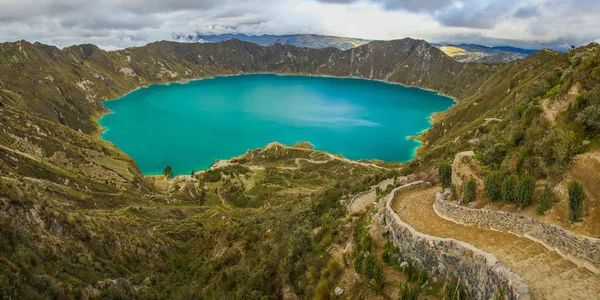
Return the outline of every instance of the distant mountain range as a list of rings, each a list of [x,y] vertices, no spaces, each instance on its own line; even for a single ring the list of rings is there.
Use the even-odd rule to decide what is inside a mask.
[[[182,36],[184,35],[175,36],[175,40],[180,41],[191,41],[215,43],[233,39],[237,39],[242,41],[249,42],[264,46],[270,46],[276,44],[287,44],[299,47],[305,47],[318,49],[330,47],[346,50],[368,43],[369,40],[362,39],[341,37],[307,34],[277,35],[262,35],[258,36],[254,35],[236,34],[223,34],[219,35],[195,35]]]
[[[308,34],[274,35],[262,35],[258,36],[254,35],[236,34],[206,35],[199,35],[178,35],[173,38],[178,41],[191,41],[207,43],[216,43],[233,39],[249,42],[264,46],[270,46],[276,44],[287,44],[299,47],[305,47],[318,49],[330,47],[346,50],[367,44],[370,40],[353,38]],[[461,44],[457,45],[449,44],[432,44],[459,62],[503,63],[521,59],[532,53],[539,51],[537,50],[530,50],[507,46],[501,46],[491,47],[474,44]]]

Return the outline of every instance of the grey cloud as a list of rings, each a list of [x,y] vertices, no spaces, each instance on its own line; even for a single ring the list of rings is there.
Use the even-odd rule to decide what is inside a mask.
[[[522,19],[537,16],[540,12],[539,8],[533,5],[525,5],[527,6],[522,6],[517,9],[514,14],[514,17]]]
[[[160,13],[181,11],[198,10],[203,10],[212,9],[221,5],[226,4],[231,1],[209,0],[171,0],[167,1],[161,0],[113,0],[111,1],[114,6],[136,14]]]
[[[404,10],[412,12],[434,12],[443,9],[454,2],[454,0],[432,0],[428,1],[418,0],[381,0],[378,2],[382,2],[384,8],[391,10]]]
[[[368,1],[382,5],[382,7],[388,10],[404,10],[412,12],[434,12],[446,6],[451,4],[455,0],[431,0],[427,1],[421,0],[368,0]],[[350,4],[358,2],[360,0],[318,0],[316,1],[324,3],[341,4]]]
[[[514,1],[505,1],[499,0],[483,3],[479,1],[473,0],[471,1],[465,1],[461,7],[456,6],[436,12],[435,19],[443,25],[455,27],[459,27],[483,29],[489,29],[494,27],[498,21],[504,17],[506,13],[512,9]]]
[[[110,49],[122,47],[135,46],[162,39],[171,39],[174,34],[185,35],[197,32],[212,34],[224,33],[275,34],[309,33],[334,35],[341,34],[352,36],[353,32],[329,32],[322,19],[329,17],[304,11],[297,15],[294,7],[300,2],[294,0],[86,0],[0,0],[0,41],[23,39],[66,46],[76,43],[95,43]],[[450,29],[441,28],[440,33],[424,33],[413,37],[433,41],[478,43],[489,45],[511,45],[529,48],[550,47],[556,49],[571,44],[580,45],[600,38],[600,7],[597,0],[540,0],[523,2],[516,0],[461,0],[462,5],[457,5],[459,0],[315,0],[321,3],[343,5],[366,1],[378,5],[387,12],[407,11],[425,16]],[[514,29],[512,23],[518,24],[519,36],[530,40],[491,39],[485,35],[503,36],[502,28]],[[474,33],[467,35],[457,35],[453,33],[463,31]]]

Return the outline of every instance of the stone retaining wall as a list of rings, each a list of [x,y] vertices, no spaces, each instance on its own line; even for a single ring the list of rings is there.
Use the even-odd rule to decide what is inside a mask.
[[[579,266],[583,267],[597,274],[600,274],[600,239],[578,236],[554,225],[547,224],[530,217],[523,216],[508,212],[469,208],[445,201],[449,193],[438,193],[434,205],[434,209],[438,215],[458,223],[467,224],[475,224],[481,227],[492,228],[497,230],[509,232],[526,237],[542,244],[548,248],[554,250],[567,259],[572,261]]]
[[[467,243],[449,238],[441,238],[424,234],[417,231],[410,225],[402,221],[392,208],[392,203],[396,195],[403,190],[430,185],[427,182],[419,181],[396,188],[387,196],[382,225],[382,232],[388,232],[390,241],[400,250],[401,255],[411,258],[417,268],[424,268],[436,275],[458,279],[473,299],[486,299],[495,298],[502,287],[509,299],[515,299],[526,300],[530,299],[529,288],[520,276],[509,269],[492,254],[482,251]]]

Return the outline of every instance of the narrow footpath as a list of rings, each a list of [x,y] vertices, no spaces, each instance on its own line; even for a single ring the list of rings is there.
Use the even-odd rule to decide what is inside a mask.
[[[393,201],[392,207],[402,220],[411,225],[418,231],[429,235],[447,238],[454,238],[468,243],[482,250],[493,254],[513,270],[521,275],[529,286],[533,299],[600,299],[600,276],[577,266],[556,253],[533,241],[526,238],[522,238],[510,233],[492,230],[470,225],[462,225],[442,218],[433,211],[433,204],[436,194],[441,188],[437,186],[414,189],[400,192]]]

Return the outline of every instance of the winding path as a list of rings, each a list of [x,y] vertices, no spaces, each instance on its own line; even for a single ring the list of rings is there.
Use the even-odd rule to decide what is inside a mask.
[[[468,243],[482,250],[493,254],[525,279],[535,299],[600,299],[600,277],[585,269],[579,267],[554,252],[531,240],[519,237],[513,234],[467,225],[458,224],[440,217],[433,211],[433,204],[436,193],[441,189],[435,186],[414,189],[401,192],[395,197],[392,207],[402,220],[411,225],[418,231],[431,235],[446,238],[454,238]]]

